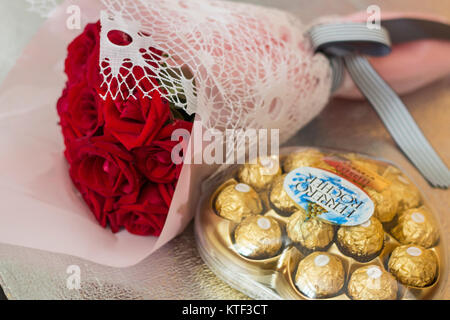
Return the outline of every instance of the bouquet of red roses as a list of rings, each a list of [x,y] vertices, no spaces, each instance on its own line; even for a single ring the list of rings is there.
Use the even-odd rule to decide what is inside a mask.
[[[170,103],[155,90],[150,97],[143,96],[137,87],[129,98],[108,98],[104,100],[100,98],[102,91],[99,59],[100,45],[100,22],[86,25],[83,32],[68,47],[68,55],[65,62],[65,72],[68,78],[65,88],[57,104],[57,108],[66,149],[65,156],[70,166],[70,177],[100,224],[105,228],[108,224],[114,233],[123,228],[134,234],[159,236],[164,225],[179,176],[182,164],[175,164],[171,158],[172,149],[180,142],[171,139],[174,130],[182,128],[191,131],[192,122],[184,120],[187,116],[171,107]],[[108,36],[118,45],[125,45],[129,40],[127,34],[117,31]],[[136,66],[133,70],[134,77],[125,80],[130,82],[141,73],[150,72]],[[149,81],[144,84],[148,90],[159,84]]]

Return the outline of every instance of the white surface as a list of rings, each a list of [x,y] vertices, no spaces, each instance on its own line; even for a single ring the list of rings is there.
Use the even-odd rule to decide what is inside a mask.
[[[0,37],[1,41],[0,60],[0,84],[2,82],[20,54],[24,46],[28,43],[39,27],[46,19],[42,17],[36,12],[30,11],[30,4],[25,0],[0,0]]]

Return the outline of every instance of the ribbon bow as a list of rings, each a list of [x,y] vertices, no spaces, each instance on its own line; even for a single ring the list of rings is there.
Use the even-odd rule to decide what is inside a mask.
[[[418,19],[393,19],[382,21],[380,28],[368,28],[365,23],[338,23],[317,25],[311,28],[309,32],[315,50],[322,52],[329,58],[333,73],[333,80],[332,91],[336,90],[342,82],[344,68],[346,68],[358,88],[374,108],[399,147],[433,187],[446,188],[450,187],[450,171],[423,134],[399,97],[379,75],[364,55],[383,56],[391,53],[391,44],[395,44],[427,38],[450,40],[450,25],[438,22]]]

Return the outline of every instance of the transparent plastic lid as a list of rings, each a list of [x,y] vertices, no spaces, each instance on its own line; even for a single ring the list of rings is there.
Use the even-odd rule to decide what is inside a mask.
[[[201,256],[212,270],[223,280],[253,298],[268,299],[361,299],[365,300],[406,299],[427,299],[438,298],[447,278],[445,251],[437,218],[420,191],[400,169],[388,162],[353,153],[313,148],[298,147],[282,149],[280,156],[261,158],[243,165],[233,165],[205,183],[195,222],[197,242]]]

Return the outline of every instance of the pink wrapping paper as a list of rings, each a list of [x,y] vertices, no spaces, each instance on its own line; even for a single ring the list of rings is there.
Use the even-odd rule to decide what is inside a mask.
[[[187,198],[177,195],[183,190],[187,190],[190,183],[191,170],[189,166],[184,167],[165,228],[159,238],[134,236],[124,231],[115,234],[99,226],[92,214],[76,192],[68,175],[68,168],[62,153],[64,149],[55,107],[65,81],[63,68],[67,44],[82,31],[66,28],[66,20],[69,16],[65,10],[72,2],[81,7],[83,28],[86,23],[98,20],[101,6],[99,1],[81,1],[67,1],[56,10],[50,18],[46,21],[26,48],[5,80],[0,90],[0,185],[0,242],[60,253],[73,255],[102,264],[117,267],[124,267],[136,264],[163,245],[184,229],[191,217],[177,212],[179,208],[185,208]]]
[[[191,188],[198,185],[213,169],[195,165],[185,165],[181,173],[164,229],[159,237],[143,237],[130,234],[124,230],[116,234],[100,226],[74,187],[68,175],[68,166],[63,155],[64,147],[56,110],[56,102],[60,95],[65,82],[64,63],[67,45],[81,32],[84,25],[99,19],[99,13],[102,8],[100,1],[84,0],[71,1],[67,0],[61,5],[43,25],[21,55],[0,88],[0,182],[0,242],[10,244],[77,256],[97,263],[115,267],[127,267],[138,263],[180,233],[192,219],[194,211],[190,209],[199,193]],[[66,20],[69,16],[65,9],[73,3],[81,7],[82,19],[81,29],[70,30],[66,26]]]

